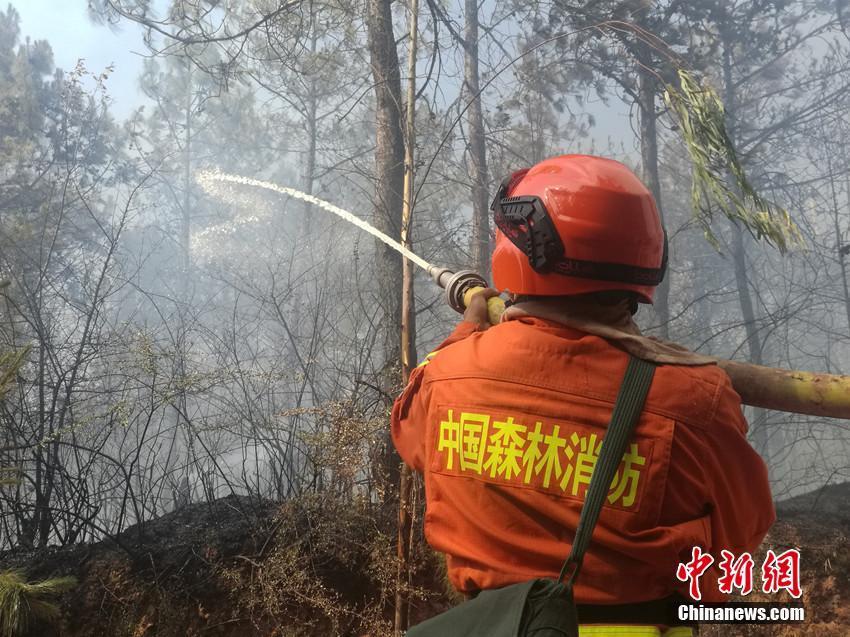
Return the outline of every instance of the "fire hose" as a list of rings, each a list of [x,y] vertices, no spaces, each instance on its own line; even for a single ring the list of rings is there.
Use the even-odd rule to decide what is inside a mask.
[[[715,363],[728,374],[743,403],[752,406],[787,412],[834,418],[850,419],[850,376],[787,370],[716,358]],[[432,265],[428,270],[430,277],[444,290],[447,304],[460,313],[464,312],[472,297],[487,286],[487,282],[478,274],[469,270],[453,271]],[[487,303],[490,324],[498,324],[505,309],[505,301],[498,297],[491,297]]]

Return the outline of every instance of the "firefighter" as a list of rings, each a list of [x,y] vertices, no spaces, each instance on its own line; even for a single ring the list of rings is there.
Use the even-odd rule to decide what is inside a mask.
[[[499,292],[492,288],[476,295],[453,333],[415,369],[392,411],[392,438],[404,462],[423,474],[426,496],[425,532],[429,545],[446,556],[448,576],[454,588],[467,595],[540,577],[556,577],[569,550],[599,448],[628,359],[622,343],[640,334],[632,319],[640,304],[650,304],[666,269],[667,239],[651,193],[625,165],[609,159],[580,154],[550,158],[506,178],[492,203],[497,239],[492,259],[493,284],[513,301],[497,326],[489,325],[485,300]],[[604,634],[607,626],[631,625],[633,635],[690,635],[690,629],[675,626],[666,607],[689,592],[689,583],[677,578],[677,566],[690,560],[694,547],[718,557],[699,581],[703,601],[724,601],[717,583],[721,549],[737,555],[756,550],[775,518],[766,465],[749,444],[740,401],[726,374],[715,365],[659,365],[633,438],[607,496],[575,590],[583,634]]]

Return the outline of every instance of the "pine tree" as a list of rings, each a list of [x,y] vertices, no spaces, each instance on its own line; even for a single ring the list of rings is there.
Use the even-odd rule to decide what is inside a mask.
[[[72,577],[57,577],[35,583],[29,583],[21,571],[5,571],[0,573],[0,637],[24,637],[36,628],[55,624],[59,619],[60,612],[58,607],[49,600],[70,590],[76,585],[76,579]]]

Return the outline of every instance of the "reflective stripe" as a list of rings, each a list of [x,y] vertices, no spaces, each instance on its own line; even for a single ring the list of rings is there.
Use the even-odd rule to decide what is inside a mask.
[[[422,362],[417,365],[417,367],[421,367],[426,365],[431,362],[431,360],[439,351],[440,350],[435,350],[426,355]]]
[[[652,626],[616,625],[583,625],[579,627],[579,637],[694,637],[693,629],[689,627],[674,627],[662,632],[659,628]]]

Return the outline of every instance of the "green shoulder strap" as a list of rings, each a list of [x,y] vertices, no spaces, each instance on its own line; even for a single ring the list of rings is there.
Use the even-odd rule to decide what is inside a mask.
[[[614,474],[621,461],[626,445],[643,406],[655,369],[653,364],[631,358],[625,374],[590,482],[570,555],[565,563],[558,581],[546,578],[540,578],[500,588],[482,591],[477,597],[411,628],[407,637],[513,637],[531,635],[538,637],[573,637],[578,635],[578,619],[572,593],[572,585],[577,574]],[[561,582],[572,564],[573,569],[566,585]]]
[[[611,418],[586,494],[571,550],[561,570],[558,580],[560,583],[569,575],[567,586],[571,587],[579,573],[585,553],[588,547],[604,501],[608,493],[615,473],[620,464],[627,445],[642,410],[655,373],[656,364],[631,356],[614,406]]]

